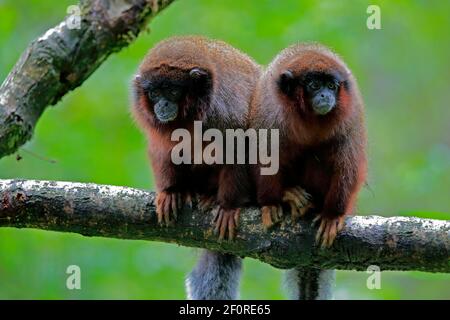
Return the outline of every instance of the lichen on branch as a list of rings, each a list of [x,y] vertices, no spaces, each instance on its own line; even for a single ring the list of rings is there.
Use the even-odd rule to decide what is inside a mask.
[[[108,57],[112,53],[120,50],[131,43],[145,27],[150,19],[168,6],[174,0],[119,0],[115,1],[101,0],[84,0],[79,3],[81,20],[80,28],[72,28],[69,22],[70,16],[55,27],[50,29],[31,43],[27,48],[0,87],[0,157],[13,153],[22,145],[31,138],[35,125],[46,107],[56,104],[65,94],[81,85]]]
[[[26,180],[0,180],[0,227],[32,228],[75,233],[87,236],[92,236],[159,241],[179,244],[184,246],[211,249],[257,259],[279,268],[291,268],[297,266],[352,270],[365,270],[371,265],[377,265],[382,270],[416,270],[432,272],[450,272],[450,221],[402,217],[356,216],[347,218],[345,228],[338,236],[330,249],[321,249],[314,243],[315,231],[310,221],[302,221],[292,224],[289,219],[269,232],[264,231],[261,222],[260,211],[254,208],[248,208],[242,211],[236,240],[219,242],[213,231],[214,212],[205,213],[194,209],[184,208],[174,227],[160,227],[157,222],[154,203],[155,196],[153,192],[124,187],[80,183]]]

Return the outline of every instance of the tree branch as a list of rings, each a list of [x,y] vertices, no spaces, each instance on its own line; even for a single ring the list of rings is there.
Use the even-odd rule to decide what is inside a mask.
[[[30,139],[37,121],[47,106],[56,104],[65,94],[79,86],[104,62],[111,53],[118,51],[132,42],[146,25],[150,18],[154,16],[169,5],[174,0],[82,0],[79,5],[81,12],[81,24],[79,29],[70,29],[69,16],[62,22],[31,43],[0,87],[0,157],[13,153],[22,145]]]
[[[296,266],[319,267],[329,269],[366,270],[369,265],[377,265],[383,270],[418,270],[432,272],[450,272],[450,221],[402,217],[356,216],[347,218],[345,228],[338,236],[332,248],[328,249],[317,248],[314,244],[315,231],[306,220],[291,225],[289,219],[271,232],[264,232],[261,226],[259,210],[248,208],[242,212],[236,241],[218,243],[213,231],[213,212],[202,213],[194,209],[184,208],[175,226],[167,228],[159,226],[155,220],[154,193],[131,188],[79,183],[24,180],[0,180],[0,227],[34,228],[77,233],[87,236],[96,236],[129,239],[151,240],[175,243],[185,246],[211,249],[257,259],[279,268],[290,268]]]

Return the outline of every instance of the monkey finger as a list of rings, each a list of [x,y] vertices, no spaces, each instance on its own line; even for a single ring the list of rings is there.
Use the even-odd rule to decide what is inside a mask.
[[[330,247],[333,241],[336,234],[336,224],[333,222],[335,221],[328,221],[326,230],[325,231],[323,237],[322,247],[325,248],[326,248]]]
[[[297,208],[298,213],[298,217],[301,218],[303,218],[310,208],[310,205],[309,204],[300,208]]]
[[[216,223],[218,220],[221,212],[221,208],[219,207],[217,207],[215,211],[214,217],[213,219],[213,223]]]
[[[203,200],[199,199],[198,204],[198,209],[202,211],[205,211],[203,205]]]
[[[158,194],[158,200],[159,204],[157,206],[158,223],[162,226],[164,224],[165,216],[165,209],[167,197],[167,193],[166,192],[162,192]]]
[[[339,220],[337,230],[339,233],[342,229],[343,230],[345,223],[345,216],[343,216],[339,218]]]
[[[177,195],[176,193],[171,195],[172,214],[175,221],[177,220],[178,211],[177,200]]]
[[[304,207],[307,207],[312,205],[312,199],[311,201],[310,197],[308,197],[305,195],[306,193],[302,195],[302,203]]]
[[[337,236],[338,232],[340,232],[343,228],[345,220],[344,217],[339,217],[334,221],[330,232],[330,235],[328,243],[328,247],[329,247],[333,244],[335,239]]]
[[[304,192],[304,195],[307,201],[308,200],[310,203],[313,199],[312,195],[308,194],[310,193]]]
[[[156,201],[155,202],[156,206],[159,206],[161,202],[161,197],[160,199],[159,193],[156,197]]]
[[[232,215],[229,220],[228,221],[228,238],[229,240],[233,240],[235,236],[235,229],[234,218]],[[235,214],[231,214],[233,215]]]
[[[278,222],[277,221],[277,216],[276,207],[272,206],[270,206],[270,211],[271,221],[274,223]]]
[[[294,197],[291,192],[287,191],[283,194],[283,196],[282,200],[286,202],[291,201],[293,201]]]
[[[263,229],[267,231],[271,226],[272,228],[273,224],[271,216],[271,208],[268,206],[264,206],[261,208],[262,218]]]
[[[320,224],[319,228],[316,234],[316,243],[320,243],[319,242],[322,237],[323,232],[324,234],[324,230],[326,227],[326,222],[325,224],[323,219]]]
[[[166,227],[170,226],[170,216],[169,211],[164,211],[164,223]]]
[[[290,191],[293,196],[296,200],[296,201],[300,207],[300,205],[302,206],[306,205],[307,201],[303,194],[303,190],[298,188],[292,188]]]
[[[238,226],[240,217],[240,213],[241,209],[239,208],[235,210],[234,217],[234,222],[235,226]]]
[[[213,197],[209,197],[203,196],[205,197],[200,197],[199,203],[198,206],[202,211],[206,211],[210,209],[211,209],[212,205],[213,205],[214,199]]]
[[[192,198],[190,193],[187,193],[185,196],[185,204],[189,206],[188,207],[192,209]]]
[[[277,220],[277,222],[280,222],[282,220],[283,216],[283,210],[281,205],[279,205],[275,207],[276,216]]]
[[[292,194],[296,197],[298,202],[299,202],[301,206],[305,206],[307,205],[309,201],[306,196],[307,195],[305,191],[301,188],[300,187],[296,187],[291,189]]]
[[[319,239],[316,239],[320,245],[321,248],[324,248],[327,241],[328,234],[328,230],[329,226],[326,220],[322,220],[323,229],[322,230],[321,235]]]
[[[278,210],[276,206],[271,206],[271,218],[273,222],[273,223],[277,223],[279,221],[278,216]]]
[[[200,195],[197,195],[197,200],[198,206],[201,210],[202,205],[204,201],[204,197]]]
[[[338,232],[338,224],[334,223],[332,227],[331,226],[330,233],[328,243],[328,247],[331,247],[332,245],[333,244]]]
[[[205,211],[205,200],[202,198],[200,198],[198,203],[198,207],[201,211]]]
[[[315,227],[320,220],[321,222],[321,216],[319,215],[317,215],[313,220],[311,224],[312,227]]]
[[[217,234],[219,233],[220,227],[222,223],[223,217],[223,210],[220,208],[217,213],[215,219],[214,219],[216,224],[215,226],[214,233]]]
[[[156,199],[156,204],[158,207],[161,203],[162,198],[163,196],[163,192],[159,192],[158,194],[157,192]]]
[[[297,191],[301,196],[303,198],[308,201],[311,201],[312,200],[312,196],[302,188],[298,186],[296,189]]]
[[[283,197],[283,201],[288,202],[292,202],[297,206],[301,207],[303,205],[299,198],[291,191],[286,191]]]
[[[283,209],[281,205],[279,205],[278,208],[278,218],[281,220],[282,219],[284,214]]]
[[[219,240],[220,241],[222,241],[225,237],[225,236],[227,229],[228,225],[228,221],[227,218],[228,218],[226,213],[224,213],[220,227]]]
[[[170,204],[171,206],[170,196],[167,196],[164,201],[164,208],[163,210],[164,218],[166,226],[169,226],[170,222]]]
[[[337,235],[338,230],[337,229],[338,227],[335,223],[334,226],[331,228],[329,237],[328,244],[327,242],[328,247],[331,247],[334,242],[335,239]]]
[[[162,222],[162,217],[163,217],[162,213],[162,209],[160,205],[157,205],[156,208],[157,220],[158,224],[160,224],[161,226]]]
[[[326,236],[326,235],[324,232],[321,236],[316,242],[320,247],[321,248],[325,248]]]

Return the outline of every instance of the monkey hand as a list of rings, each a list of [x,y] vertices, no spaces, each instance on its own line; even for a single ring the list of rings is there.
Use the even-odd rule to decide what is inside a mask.
[[[235,236],[236,228],[238,224],[240,212],[240,208],[236,209],[225,209],[220,207],[214,219],[216,225],[214,230],[216,234],[219,234],[219,241],[222,241],[227,234],[229,240],[233,240]]]
[[[290,206],[292,222],[296,221],[300,218],[302,218],[309,209],[313,208],[313,205],[311,201],[311,196],[304,189],[299,186],[296,186],[285,191],[283,195],[283,202],[288,204]]]
[[[156,210],[158,222],[160,225],[164,224],[167,226],[172,225],[176,221],[178,213],[182,209],[184,204],[186,204],[192,207],[192,202],[190,194],[173,193],[171,192],[161,191],[163,192],[158,193],[156,199]]]
[[[215,205],[216,203],[216,197],[212,196],[204,195],[198,195],[198,208],[203,212],[211,210]]]
[[[337,217],[331,217],[325,216],[322,214],[316,217],[313,221],[313,225],[317,224],[320,220],[319,228],[316,234],[316,243],[321,243],[322,248],[327,248],[332,245],[337,235],[337,233],[343,229],[345,221],[345,214]]]
[[[272,226],[281,221],[281,220],[283,216],[283,210],[280,204],[277,206],[264,206],[261,208],[262,218],[262,222],[263,226],[266,231],[272,227]]]

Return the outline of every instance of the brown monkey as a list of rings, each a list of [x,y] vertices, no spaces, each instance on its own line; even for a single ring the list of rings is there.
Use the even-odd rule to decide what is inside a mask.
[[[321,222],[315,239],[322,242],[322,246],[330,246],[343,226],[345,215],[352,212],[358,192],[366,179],[366,139],[363,104],[356,82],[350,70],[340,58],[324,46],[312,44],[298,44],[283,50],[273,61],[261,77],[256,89],[250,112],[250,127],[280,129],[280,170],[276,175],[270,176],[257,175],[256,179],[258,203],[262,208],[263,224],[269,228],[281,215],[281,203],[286,202],[291,205],[293,217],[302,216],[308,203],[308,197],[299,186],[305,189],[312,197],[317,216],[315,220]]]
[[[216,222],[216,229],[219,233],[219,240],[227,236],[233,238],[240,208],[249,201],[248,180],[246,169],[243,165],[174,164],[171,160],[172,149],[178,142],[171,140],[172,131],[181,128],[187,130],[193,135],[194,121],[202,121],[203,130],[214,128],[224,133],[226,129],[246,128],[245,118],[253,91],[261,69],[252,59],[226,43],[196,36],[170,38],[161,42],[151,49],[139,68],[134,84],[135,97],[134,110],[135,117],[148,137],[149,143],[149,151],[158,193],[156,203],[158,220],[167,224],[173,223],[183,204],[190,201],[191,195],[198,194],[204,207],[216,201],[219,206]],[[238,257],[206,251],[197,266],[187,279],[188,294],[191,299],[236,299],[241,263]]]

